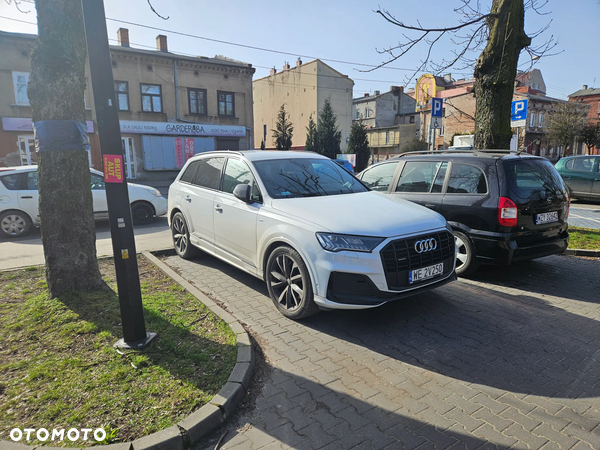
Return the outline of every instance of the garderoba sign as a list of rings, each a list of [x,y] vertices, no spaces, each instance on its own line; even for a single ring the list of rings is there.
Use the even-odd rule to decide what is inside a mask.
[[[203,124],[193,124],[181,123],[159,122],[129,121],[120,121],[120,129],[121,133],[149,134],[183,136],[181,135],[198,136],[246,137],[246,127],[242,126]]]

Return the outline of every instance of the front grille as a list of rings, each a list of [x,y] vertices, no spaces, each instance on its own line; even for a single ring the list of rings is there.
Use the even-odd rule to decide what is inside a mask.
[[[381,252],[381,257],[389,290],[401,290],[409,286],[408,275],[410,271],[444,262],[444,275],[448,274],[452,270],[455,247],[454,235],[447,231],[436,233],[411,237],[390,242]],[[418,253],[415,249],[415,242],[431,238],[435,239],[438,245],[435,250]],[[430,282],[432,280],[426,280],[413,285],[418,285],[422,283]]]

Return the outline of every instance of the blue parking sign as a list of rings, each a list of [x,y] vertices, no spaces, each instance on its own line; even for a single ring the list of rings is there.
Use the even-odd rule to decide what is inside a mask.
[[[432,111],[431,116],[434,117],[442,117],[443,105],[443,99],[441,98],[432,98]]]
[[[511,121],[516,121],[525,120],[527,117],[527,112],[528,102],[527,98],[522,100],[512,101],[511,114]]]

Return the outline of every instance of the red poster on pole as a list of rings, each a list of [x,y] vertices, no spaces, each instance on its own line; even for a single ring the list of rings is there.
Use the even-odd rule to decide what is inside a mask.
[[[184,159],[182,143],[182,138],[175,138],[175,146],[176,166],[178,169],[182,168],[184,164]]]
[[[103,155],[104,175],[104,179],[106,183],[122,183],[124,180],[124,171],[123,160],[122,156],[118,155]]]
[[[184,139],[185,151],[185,157],[186,161],[195,155],[195,151],[194,140],[193,138],[186,138]]]

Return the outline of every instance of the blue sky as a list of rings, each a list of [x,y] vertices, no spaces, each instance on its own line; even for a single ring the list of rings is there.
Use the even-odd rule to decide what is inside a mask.
[[[116,39],[116,30],[121,26],[129,29],[132,46],[154,47],[156,34],[167,34],[169,51],[190,55],[212,56],[221,55],[250,63],[256,68],[255,79],[268,75],[269,69],[274,66],[280,71],[286,61],[293,65],[299,55],[305,63],[313,57],[319,57],[337,70],[355,80],[354,98],[375,90],[387,91],[391,85],[415,86],[412,74],[426,51],[424,47],[417,48],[386,68],[367,73],[361,71],[367,68],[358,64],[376,65],[387,59],[376,50],[397,44],[403,38],[400,29],[386,22],[374,10],[387,9],[406,24],[415,24],[418,19],[423,26],[436,27],[458,23],[459,16],[452,10],[461,4],[460,0],[432,0],[421,2],[410,0],[305,0],[301,1],[245,0],[210,1],[202,0],[151,0],[158,13],[170,19],[162,20],[151,11],[146,0],[104,0],[107,18],[169,30],[201,37],[289,53],[289,55],[247,48],[155,30],[111,20],[107,21],[109,39]],[[541,59],[534,66],[542,71],[547,87],[547,95],[562,98],[580,89],[584,84],[600,88],[600,63],[598,47],[600,40],[600,0],[549,0],[544,10],[548,15],[541,16],[531,11],[526,12],[526,31],[531,34],[551,21],[550,28],[536,42],[552,37],[558,40],[558,55]],[[0,16],[36,23],[34,4],[26,0],[20,8],[31,11],[27,14],[19,13],[14,6],[0,0]],[[0,30],[35,33],[36,26],[0,17]],[[440,42],[434,53],[434,59],[451,56],[452,42]],[[470,77],[473,70],[448,69],[455,79]],[[529,57],[525,52],[520,58],[520,68],[529,68]],[[489,6],[492,0],[481,0],[482,5]],[[344,61],[350,63],[334,62],[328,60]]]

